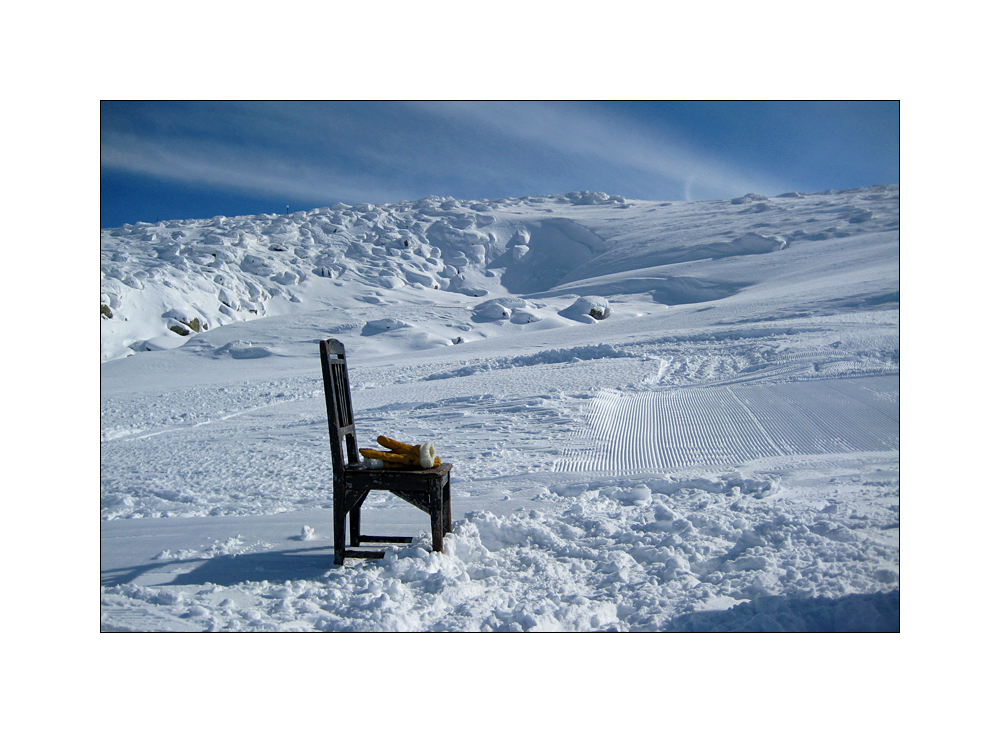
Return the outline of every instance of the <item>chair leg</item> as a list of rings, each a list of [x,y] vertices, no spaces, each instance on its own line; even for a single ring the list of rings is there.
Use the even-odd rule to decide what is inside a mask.
[[[341,488],[334,486],[333,509],[334,560],[335,565],[343,566],[345,557],[345,524],[346,516],[342,509],[345,503],[345,498]]]
[[[361,524],[361,507],[360,504],[352,509],[349,514],[350,522],[350,546],[355,547],[360,546]]]
[[[431,509],[430,514],[432,537],[432,551],[443,552],[444,519],[443,492],[443,487],[441,483],[436,483],[432,488],[430,500]]]
[[[451,501],[450,490],[450,477],[446,477],[443,489],[443,496],[444,526],[444,533],[452,533]]]

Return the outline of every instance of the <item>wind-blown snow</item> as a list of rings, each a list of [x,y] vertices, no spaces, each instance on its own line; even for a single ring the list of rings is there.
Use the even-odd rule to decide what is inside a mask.
[[[690,203],[634,201],[598,193],[467,202],[435,197],[392,205],[343,205],[292,214],[128,225],[102,235],[102,628],[176,630],[896,630],[899,625],[899,235],[898,185],[854,190]],[[364,506],[365,531],[417,535],[414,545],[392,548],[383,560],[331,567],[330,457],[317,342],[332,336],[346,343],[361,445],[383,433],[413,443],[433,441],[443,460],[453,463],[453,529],[443,554],[431,553],[426,516],[393,497],[371,496]]]

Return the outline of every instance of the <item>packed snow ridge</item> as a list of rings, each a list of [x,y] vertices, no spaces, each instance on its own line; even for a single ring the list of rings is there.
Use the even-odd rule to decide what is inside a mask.
[[[694,202],[645,202],[593,192],[484,201],[432,197],[389,205],[336,205],[299,213],[135,224],[101,231],[101,440],[102,628],[106,630],[345,630],[890,631],[899,629],[899,186],[878,187]],[[389,548],[384,559],[332,566],[331,464],[317,341],[334,336],[347,347],[359,443],[370,448],[381,433],[413,444],[431,440],[452,469],[453,527],[442,554],[431,552],[427,516],[392,496],[369,496],[362,510],[366,533],[415,536],[413,543]]]

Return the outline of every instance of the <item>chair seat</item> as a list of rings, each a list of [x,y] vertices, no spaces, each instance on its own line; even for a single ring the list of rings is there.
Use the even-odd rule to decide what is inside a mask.
[[[367,469],[360,465],[345,466],[345,486],[350,491],[386,490],[398,495],[415,493],[432,494],[440,491],[450,483],[450,471],[453,464],[443,464],[430,469]]]
[[[448,474],[454,464],[444,463],[428,469],[418,468],[391,468],[373,469],[365,467],[363,463],[349,464],[345,466],[345,474],[358,477],[365,476],[374,478],[379,477],[424,477],[444,476]]]

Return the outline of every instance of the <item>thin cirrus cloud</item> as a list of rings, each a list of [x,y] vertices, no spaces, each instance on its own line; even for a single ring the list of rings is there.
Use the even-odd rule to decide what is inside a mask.
[[[595,104],[555,103],[356,103],[227,103],[128,107],[120,117],[114,108],[102,109],[101,167],[196,186],[283,196],[299,201],[385,202],[433,194],[477,198],[565,192],[585,188],[640,198],[708,198],[753,190],[777,194],[784,184],[770,176],[746,170],[700,150],[674,134]]]
[[[167,139],[109,133],[104,135],[101,148],[101,166],[105,168],[184,184],[193,187],[218,189],[276,196],[301,201],[320,199],[364,200],[368,197],[379,198],[388,191],[383,185],[362,174],[342,171],[324,163],[322,158],[309,157],[297,152],[269,151],[266,145],[247,144],[240,141],[219,140],[204,142],[195,137],[172,136]]]
[[[652,126],[596,105],[571,103],[473,103],[458,102],[420,105],[425,112],[449,118],[453,124],[465,124],[534,148],[557,153],[585,177],[587,171],[603,171],[607,180],[619,180],[631,189],[629,196],[669,197],[670,192],[684,191],[684,198],[728,196],[735,191],[768,191],[774,193],[787,189],[788,184],[774,176],[741,168],[698,148],[665,126]]]

